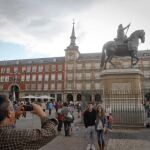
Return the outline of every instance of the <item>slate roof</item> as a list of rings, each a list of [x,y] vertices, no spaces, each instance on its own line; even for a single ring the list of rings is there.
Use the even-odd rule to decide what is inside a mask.
[[[65,62],[65,57],[51,57],[47,58],[42,58],[28,59],[12,60],[0,61],[0,65],[22,65],[37,64],[46,64],[61,63]],[[78,59],[79,61],[82,60],[92,60],[96,59],[94,60],[98,59],[98,60],[100,59],[102,54],[101,52],[96,52],[98,53],[80,53],[80,55]],[[142,51],[138,51],[138,57],[149,57],[150,55],[150,50],[140,50]]]

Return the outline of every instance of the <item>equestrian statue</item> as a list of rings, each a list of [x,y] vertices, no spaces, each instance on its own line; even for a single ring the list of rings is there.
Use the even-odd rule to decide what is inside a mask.
[[[137,30],[132,33],[127,39],[127,37],[126,35],[127,33],[130,26],[130,24],[124,28],[121,23],[118,27],[117,34],[117,38],[114,39],[114,41],[109,41],[103,45],[101,61],[101,67],[105,69],[106,69],[106,65],[108,61],[114,68],[116,67],[111,61],[114,56],[118,56],[122,57],[129,56],[131,57],[131,68],[138,63],[138,59],[139,60],[137,55],[139,43],[139,38],[143,44],[145,41],[145,34],[144,30]],[[127,29],[126,34],[124,32]]]

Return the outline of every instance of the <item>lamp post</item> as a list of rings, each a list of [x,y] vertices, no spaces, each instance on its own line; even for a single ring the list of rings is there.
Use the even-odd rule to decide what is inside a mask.
[[[13,76],[13,87],[12,91],[13,95],[13,101],[17,100],[16,99],[15,86],[16,81],[17,77],[16,76],[16,72]]]

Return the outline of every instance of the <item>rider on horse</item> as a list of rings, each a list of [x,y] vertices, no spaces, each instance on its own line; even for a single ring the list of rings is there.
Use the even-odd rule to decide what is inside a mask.
[[[125,29],[129,29],[130,25],[130,24],[123,28],[122,24],[121,23],[118,27],[117,34],[117,38],[115,40],[117,43],[117,45],[121,45],[125,43],[127,41],[127,37],[124,32]]]

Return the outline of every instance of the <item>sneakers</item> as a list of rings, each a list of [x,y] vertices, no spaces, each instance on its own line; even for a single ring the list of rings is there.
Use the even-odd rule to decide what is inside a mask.
[[[93,150],[95,150],[95,145],[93,144],[92,143],[91,148]]]
[[[95,150],[95,148],[94,144],[90,145],[92,144],[88,144],[87,149],[88,150]]]
[[[87,150],[90,150],[91,146],[89,143],[87,146]]]

